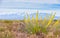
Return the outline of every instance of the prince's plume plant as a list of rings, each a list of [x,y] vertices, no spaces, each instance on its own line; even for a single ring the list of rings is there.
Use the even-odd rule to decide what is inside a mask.
[[[51,17],[50,15],[49,17],[47,13],[48,21],[45,15],[45,18],[43,20],[41,16],[39,21],[38,17],[39,15],[37,10],[36,17],[35,19],[33,15],[32,17],[32,21],[29,15],[28,16],[27,20],[25,16],[24,19],[24,20],[26,24],[26,31],[29,33],[35,34],[40,32],[44,33],[48,33],[48,32],[47,28],[51,25],[52,21],[53,21],[56,14],[55,12],[53,16],[51,13]],[[57,20],[52,26],[51,28],[58,26],[59,22],[59,20]],[[41,22],[42,19],[43,22]],[[40,24],[39,22],[40,20]],[[42,23],[42,24],[41,25],[41,23]]]

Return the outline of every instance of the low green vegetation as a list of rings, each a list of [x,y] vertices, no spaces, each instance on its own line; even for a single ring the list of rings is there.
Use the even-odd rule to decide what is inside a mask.
[[[34,16],[32,16],[32,18],[30,18],[30,16],[28,15],[28,18],[24,17],[24,20],[26,25],[26,31],[27,33],[36,34],[36,33],[40,33],[41,31],[42,33],[46,34],[52,30],[54,31],[53,29],[56,29],[57,30],[57,28],[55,28],[59,26],[59,20],[54,20],[54,17],[55,17],[56,13],[55,14],[51,14],[51,16],[48,16],[48,13],[47,16],[45,16],[45,18],[43,19],[42,18],[38,19],[38,16],[39,15],[38,12],[36,13],[36,18],[34,18]],[[50,19],[47,19],[46,17],[50,18]],[[32,20],[31,20],[32,19]],[[40,21],[40,22],[39,22]]]

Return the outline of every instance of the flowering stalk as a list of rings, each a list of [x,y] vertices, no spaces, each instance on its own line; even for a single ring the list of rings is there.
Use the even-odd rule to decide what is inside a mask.
[[[24,21],[27,25],[28,22],[26,18],[26,16],[24,16]]]
[[[55,16],[56,12],[54,15],[53,14],[47,25],[46,24],[46,28],[50,25]]]
[[[36,24],[38,24],[38,12],[37,10],[36,17]]]
[[[35,18],[34,20],[34,16],[32,16],[32,22],[34,22]]]
[[[57,20],[55,24],[52,26],[56,26],[55,27],[59,24],[59,20]]]

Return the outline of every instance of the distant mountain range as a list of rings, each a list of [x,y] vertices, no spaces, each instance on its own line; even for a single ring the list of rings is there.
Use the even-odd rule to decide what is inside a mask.
[[[27,19],[28,16],[25,14],[27,13],[23,13],[17,14],[19,13],[15,14],[10,14],[0,15],[0,19],[5,20],[23,20],[24,18],[25,15]],[[48,13],[38,13],[39,15],[38,19],[39,18],[41,17],[39,16],[42,16],[42,20],[47,14]],[[36,13],[33,13],[29,14],[30,18],[32,18],[32,14],[35,18],[36,17]],[[59,17],[60,16],[55,16],[55,18],[53,19],[58,19]],[[50,15],[49,13],[48,16]],[[47,18],[48,18],[48,17],[47,16]]]

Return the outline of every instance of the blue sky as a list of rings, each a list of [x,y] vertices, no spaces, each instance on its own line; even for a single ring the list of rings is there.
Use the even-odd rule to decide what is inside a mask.
[[[52,13],[56,12],[57,13],[56,16],[60,16],[60,0],[0,0],[0,15],[13,14],[18,14],[19,16],[19,14],[24,12],[31,13],[35,13],[37,10],[42,13],[49,13],[54,12]],[[1,15],[0,17],[2,17]]]

